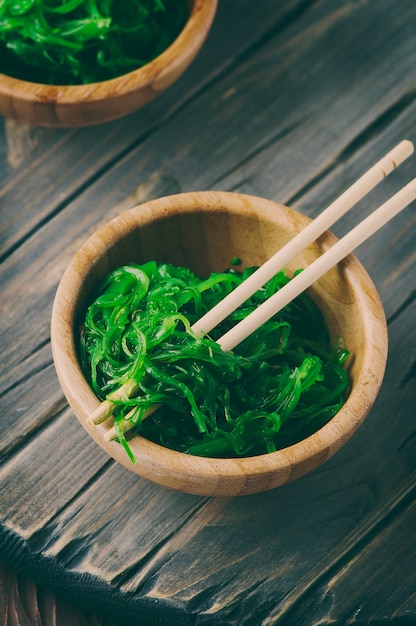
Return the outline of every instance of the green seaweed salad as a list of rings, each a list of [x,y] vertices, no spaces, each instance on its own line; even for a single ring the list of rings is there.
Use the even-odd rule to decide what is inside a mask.
[[[249,276],[257,268],[250,268],[240,272],[233,268],[200,279],[188,269],[154,262],[118,267],[107,276],[96,298],[87,309],[80,331],[80,350],[82,367],[99,399],[111,398],[111,393],[128,381],[136,381],[139,393],[130,399],[115,403],[115,431],[134,462],[122,424],[128,412],[135,432],[159,444],[188,454],[215,457],[236,457],[269,453],[294,443],[313,433],[331,419],[344,403],[348,388],[348,377],[343,365],[349,354],[339,339],[333,346],[320,310],[307,294],[302,294],[233,350],[225,353],[215,340],[290,280],[283,271],[279,273],[207,336],[196,338],[190,326]],[[161,405],[158,410],[143,420],[143,414],[154,404]]]
[[[0,72],[21,79],[39,83],[62,85],[81,84],[107,80],[134,70],[146,64],[164,51],[177,37],[186,23],[188,12],[186,0],[131,0],[127,1],[105,0],[0,0]]]

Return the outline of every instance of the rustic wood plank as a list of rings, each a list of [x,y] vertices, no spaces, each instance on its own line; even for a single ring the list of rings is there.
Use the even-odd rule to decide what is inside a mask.
[[[74,420],[71,412],[68,409],[35,437],[31,439],[3,465],[1,473],[0,498],[2,505],[2,524],[23,539],[27,539],[55,517],[88,482],[109,463],[108,458],[100,453],[93,444],[89,442]]]
[[[382,607],[376,605],[388,545],[401,532],[400,546],[410,545],[414,510],[403,503],[415,482],[415,439],[412,419],[415,396],[414,218],[403,217],[361,253],[381,289],[390,320],[390,352],[386,380],[375,407],[354,439],[322,468],[294,484],[273,492],[236,500],[207,500],[170,492],[141,481],[108,460],[86,436],[65,406],[52,368],[48,342],[50,308],[56,286],[64,267],[85,237],[110,216],[154,195],[198,188],[234,188],[298,204],[312,215],[322,197],[330,199],[405,134],[413,139],[415,65],[411,54],[413,3],[406,0],[398,13],[394,0],[376,3],[289,3],[303,11],[296,20],[290,12],[268,25],[272,3],[261,5],[258,19],[252,2],[245,5],[256,24],[246,46],[243,15],[237,22],[226,22],[225,16],[239,13],[236,3],[224,2],[225,11],[207,49],[217,59],[238,40],[233,55],[177,105],[165,100],[146,113],[151,133],[138,132],[130,144],[127,120],[100,132],[48,134],[24,137],[37,168],[31,172],[29,159],[15,153],[13,170],[8,173],[7,207],[21,207],[8,232],[9,251],[2,266],[2,345],[0,382],[3,402],[15,427],[6,433],[0,490],[2,529],[0,552],[19,568],[83,603],[94,603],[115,613],[122,604],[131,620],[147,609],[168,624],[170,610],[185,623],[279,623],[304,617],[305,607],[340,624],[355,617],[354,607],[362,608],[365,620],[380,620],[384,614],[401,621],[415,605],[409,588],[394,584]],[[414,561],[402,555],[399,576],[414,581]],[[85,153],[87,157],[66,174],[52,180],[64,163]],[[411,169],[404,165],[393,182],[386,182],[388,190],[405,180]],[[358,586],[362,570],[378,585]],[[164,124],[155,128],[156,112],[164,110]],[[325,602],[328,590],[334,600],[332,608]],[[29,194],[24,195],[21,180],[27,181]],[[210,59],[201,57],[200,72]],[[57,198],[55,189],[64,189],[64,197]],[[93,164],[97,151],[106,155]],[[26,226],[18,221],[29,215]],[[24,319],[23,329],[14,321]]]
[[[305,594],[301,596],[285,617],[295,626],[310,623],[354,624],[358,626],[370,624],[401,624],[412,623],[416,610],[416,597],[414,579],[411,573],[415,571],[416,563],[413,540],[408,530],[416,525],[416,510],[413,489],[403,500],[403,510],[396,511],[386,527],[378,528],[370,535],[368,543],[360,546],[360,551],[351,558],[346,558],[335,571],[331,569],[312,584]],[[273,623],[277,615],[273,613],[264,624]],[[392,589],[396,590],[392,597]]]
[[[4,429],[0,444],[0,458],[9,457],[41,428],[48,422],[54,419],[67,405],[57,382],[49,344],[40,348],[34,355],[30,355],[13,369],[9,370],[3,378],[4,389],[2,389],[2,410],[7,415],[15,415],[14,428]],[[48,410],[45,412],[45,402],[39,397],[38,384],[42,389],[47,401]],[[17,384],[19,389],[17,395],[15,389]]]

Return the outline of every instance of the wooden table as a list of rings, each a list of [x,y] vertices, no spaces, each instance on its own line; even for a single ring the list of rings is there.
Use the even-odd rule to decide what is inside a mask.
[[[107,125],[78,130],[50,130],[7,120],[0,122],[1,318],[0,559],[3,564],[0,600],[4,624],[114,624],[203,625],[416,624],[416,425],[416,352],[415,205],[411,206],[356,252],[380,291],[389,326],[389,360],[382,390],[363,426],[340,452],[317,470],[294,483],[266,493],[234,499],[201,498],[158,488],[115,464],[89,439],[67,405],[54,372],[49,341],[50,312],[55,290],[65,268],[80,245],[99,226],[120,212],[150,198],[182,191],[209,189],[236,190],[277,200],[314,216],[403,137],[416,141],[416,3],[412,0],[285,0],[222,0],[209,40],[188,72],[165,95],[130,117]],[[416,175],[415,156],[394,173],[332,231],[339,235]]]

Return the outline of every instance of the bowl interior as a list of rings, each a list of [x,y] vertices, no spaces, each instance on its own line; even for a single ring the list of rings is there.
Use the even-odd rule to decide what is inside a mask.
[[[385,321],[382,307],[376,291],[366,272],[355,257],[351,255],[314,285],[310,293],[323,312],[332,337],[341,337],[351,354],[348,364],[351,387],[349,399],[341,411],[321,430],[301,442],[275,453],[242,459],[203,459],[168,450],[137,436],[132,441],[132,448],[138,460],[133,466],[119,444],[103,440],[108,425],[90,426],[87,416],[99,405],[79,367],[76,350],[76,334],[78,325],[100,282],[109,271],[122,264],[155,260],[188,267],[201,276],[228,268],[232,258],[238,255],[244,266],[260,265],[289,240],[310,221],[306,216],[281,205],[259,198],[219,192],[206,192],[173,196],[156,200],[128,211],[102,228],[83,246],[64,275],[56,296],[52,321],[52,343],[56,368],[64,391],[77,416],[93,438],[114,458],[133,471],[162,485],[201,495],[237,495],[272,488],[305,474],[331,456],[358,428],[375,399],[383,376],[387,350]],[[290,273],[309,264],[337,239],[327,233],[288,264],[287,269]]]

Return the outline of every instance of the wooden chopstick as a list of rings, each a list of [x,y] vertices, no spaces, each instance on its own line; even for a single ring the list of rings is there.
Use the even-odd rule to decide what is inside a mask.
[[[313,221],[286,245],[267,261],[245,281],[191,327],[192,331],[199,336],[207,333],[252,295],[277,273],[290,260],[308,245],[314,241],[388,175],[413,153],[414,147],[410,141],[403,140],[383,157]],[[344,248],[340,245],[344,238],[296,277],[297,279],[302,277],[303,281],[297,280],[291,290],[285,291],[295,280],[294,279],[251,314],[218,340],[224,350],[230,350],[263,323],[261,319],[267,320],[296,296],[285,296],[300,288],[296,295],[302,292],[331,267],[325,268],[325,262],[332,263],[332,257],[336,259]],[[137,393],[138,387],[133,380],[128,382],[110,395],[89,417],[89,422],[96,425],[111,417],[115,406],[111,399],[118,400],[131,398]],[[368,223],[370,217],[348,234],[356,233],[347,242],[347,247],[352,245],[351,249],[333,262],[333,266],[359,244],[353,242],[363,237],[362,242],[373,233],[364,236],[362,230],[356,231],[367,223],[370,229],[372,222]],[[106,434],[106,439],[115,438],[114,428]],[[123,422],[127,431],[130,427],[128,414]],[[397,194],[382,206],[379,211],[396,198]],[[146,412],[145,417],[156,410],[157,406]],[[280,300],[289,297],[285,304],[279,305]],[[325,256],[336,247],[335,253],[330,256]],[[311,282],[302,288],[302,285],[308,281],[311,276]],[[268,313],[277,306],[276,312]],[[320,260],[317,269],[314,265]],[[324,256],[327,261],[321,261]],[[319,276],[312,278],[320,272]]]
[[[217,341],[225,351],[231,350],[246,338],[290,302],[299,295],[387,223],[416,198],[416,177],[372,213],[300,273],[281,289],[269,298],[248,316],[242,320],[221,337]]]
[[[191,328],[196,335],[205,334],[209,332],[258,290],[300,252],[317,239],[389,174],[414,152],[413,143],[404,139],[372,167],[330,205],[313,221],[268,260],[240,285],[196,322]]]

